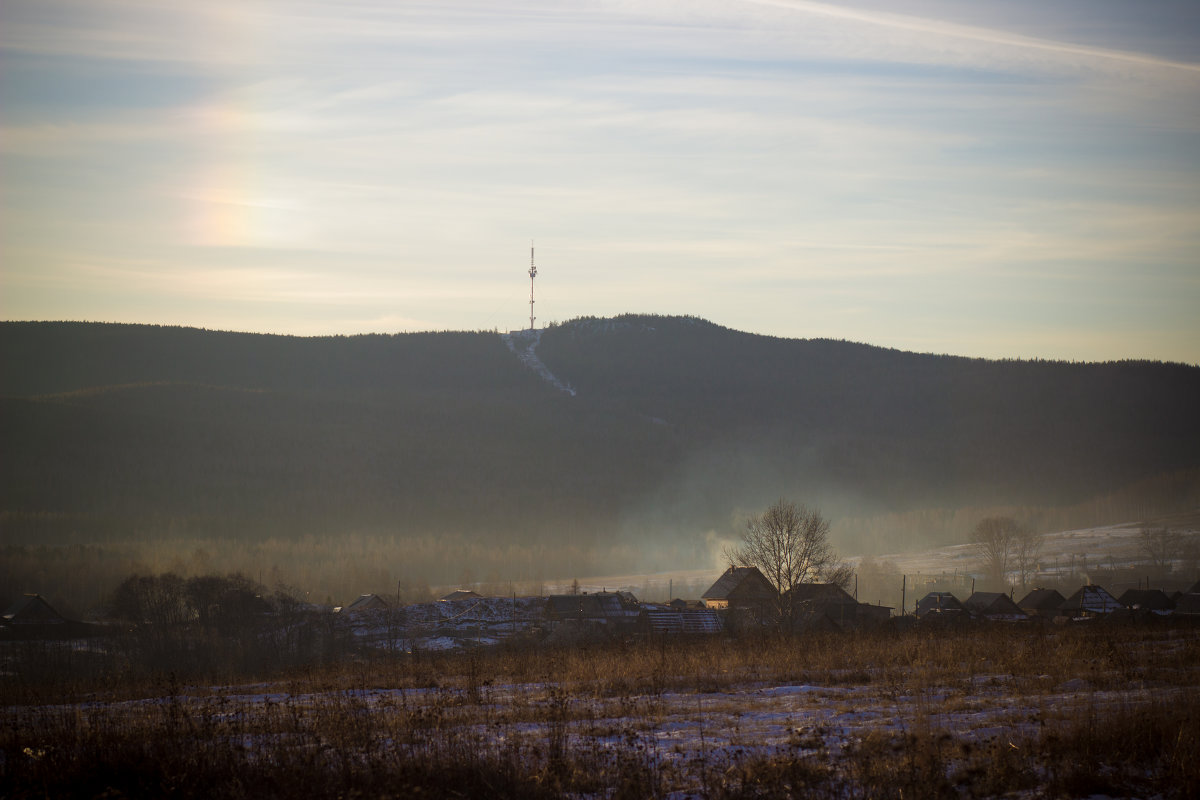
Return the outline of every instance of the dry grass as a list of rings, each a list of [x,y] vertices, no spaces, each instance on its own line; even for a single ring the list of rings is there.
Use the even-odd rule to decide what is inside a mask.
[[[1189,629],[998,628],[955,631],[613,642],[573,648],[502,648],[471,653],[376,657],[273,674],[265,684],[215,686],[170,675],[115,682],[111,674],[77,675],[71,681],[4,678],[4,721],[0,733],[0,781],[8,797],[112,796],[253,797],[327,796],[652,797],[675,791],[706,797],[986,797],[1018,792],[1067,797],[1096,793],[1200,796],[1200,691],[1200,632]]]

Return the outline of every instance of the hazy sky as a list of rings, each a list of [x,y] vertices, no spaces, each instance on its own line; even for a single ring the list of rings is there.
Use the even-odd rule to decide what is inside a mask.
[[[158,323],[295,334],[527,327],[529,241],[537,240],[537,323],[627,312],[694,314],[737,329],[791,337],[834,337],[939,354],[1079,359],[1148,358],[1200,363],[1200,2],[877,0],[829,3],[800,0],[527,0],[307,2],[115,0],[4,0],[0,8],[0,315],[5,319],[74,319]]]

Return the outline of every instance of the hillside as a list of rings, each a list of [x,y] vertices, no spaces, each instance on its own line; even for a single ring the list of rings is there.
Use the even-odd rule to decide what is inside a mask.
[[[1200,468],[1200,369],[1174,364],[1002,362],[914,354],[837,341],[779,339],[738,332],[692,318],[631,317],[577,320],[543,330],[537,356],[578,395],[560,392],[522,364],[499,336],[484,332],[300,338],[146,326],[78,323],[0,323],[0,510],[6,544],[204,537],[252,539],[366,535],[439,538],[457,548],[444,561],[485,563],[498,572],[572,574],[588,558],[598,567],[624,568],[654,549],[678,568],[709,559],[713,537],[732,531],[736,516],[786,494],[819,506],[835,519],[935,508],[1072,505],[1163,474]]]

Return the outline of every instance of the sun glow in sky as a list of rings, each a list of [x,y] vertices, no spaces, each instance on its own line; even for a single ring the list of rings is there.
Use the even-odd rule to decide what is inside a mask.
[[[581,316],[642,312],[697,315],[742,330],[791,337],[832,337],[925,352],[1089,360],[1148,358],[1200,363],[1200,6],[1191,0],[961,3],[948,0],[619,0],[283,1],[5,0],[0,9],[0,315],[7,319],[74,319],[171,324],[307,335],[380,331],[519,328],[528,324],[528,245],[537,240],[539,324]]]

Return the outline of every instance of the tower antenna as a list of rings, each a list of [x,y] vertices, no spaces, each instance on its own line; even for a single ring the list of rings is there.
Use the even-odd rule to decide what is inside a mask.
[[[534,280],[537,274],[537,269],[534,262],[534,249],[533,242],[531,239],[531,248],[530,267],[528,273],[531,279],[530,308],[530,331],[534,331],[534,324],[535,320],[534,311]]]

